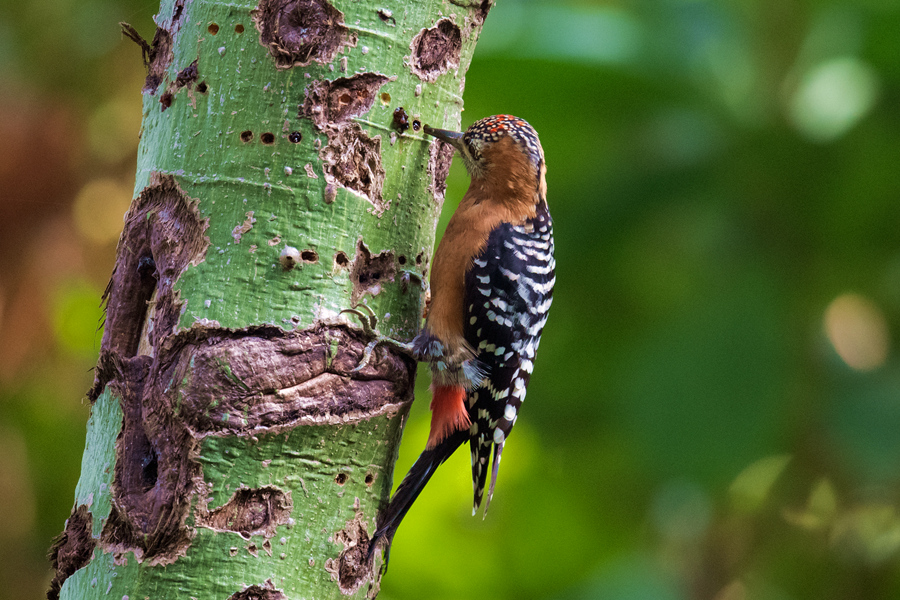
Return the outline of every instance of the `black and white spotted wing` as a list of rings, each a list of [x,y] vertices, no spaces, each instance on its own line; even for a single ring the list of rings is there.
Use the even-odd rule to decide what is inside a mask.
[[[491,499],[504,443],[514,424],[525,396],[541,334],[547,319],[555,278],[554,248],[551,219],[545,202],[539,202],[536,217],[520,226],[504,223],[491,232],[485,250],[477,257],[465,277],[465,295],[466,317],[464,335],[487,374],[480,386],[468,393],[468,402],[471,421],[470,440],[475,493],[473,515],[481,503],[484,493],[489,459],[493,452],[492,480],[485,505],[485,512]]]

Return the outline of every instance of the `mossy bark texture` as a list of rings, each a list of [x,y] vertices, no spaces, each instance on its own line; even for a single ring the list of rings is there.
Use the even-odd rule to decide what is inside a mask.
[[[432,248],[452,149],[423,139],[421,124],[459,127],[464,76],[491,1],[261,0],[257,3],[163,0],[150,42],[127,25],[124,32],[141,46],[147,69],[135,193],[119,245],[116,265],[106,294],[107,316],[94,387],[89,393],[93,406],[73,512],[51,553],[56,572],[50,598],[210,599],[375,597],[379,586],[378,569],[363,560],[378,510],[387,501],[402,425],[413,394],[415,363],[381,345],[365,368],[357,370],[368,339],[340,310],[364,302],[375,311],[382,334],[409,340],[419,327]]]

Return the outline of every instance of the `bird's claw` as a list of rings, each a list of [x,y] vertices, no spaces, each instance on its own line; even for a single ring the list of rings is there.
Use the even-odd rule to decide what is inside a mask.
[[[412,344],[400,342],[389,337],[382,335],[377,329],[377,317],[371,307],[364,303],[360,303],[357,308],[343,309],[340,314],[349,313],[354,315],[360,320],[363,330],[367,336],[374,339],[368,343],[364,351],[363,357],[359,364],[350,373],[357,373],[364,369],[370,362],[378,345],[385,344],[391,346],[401,352],[410,356],[414,355]]]

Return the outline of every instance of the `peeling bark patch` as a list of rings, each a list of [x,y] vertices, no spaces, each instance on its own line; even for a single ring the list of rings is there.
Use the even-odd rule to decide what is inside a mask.
[[[369,577],[371,573],[367,558],[367,553],[369,537],[364,524],[364,515],[358,511],[353,519],[347,522],[344,528],[336,533],[333,538],[335,543],[342,544],[344,547],[338,558],[326,560],[324,567],[330,574],[333,580],[337,581],[342,593],[348,595],[355,593]]]
[[[344,24],[342,13],[325,0],[260,0],[257,8],[250,12],[254,23],[260,34],[260,43],[267,48],[278,68],[285,69],[295,66],[308,66],[314,61],[324,65],[333,61],[342,45],[356,45],[356,38]]]
[[[410,47],[411,53],[409,65],[412,72],[424,81],[434,82],[438,77],[451,69],[459,66],[461,47],[461,33],[459,27],[447,18],[441,18],[434,27],[420,31],[413,39]]]
[[[353,289],[351,293],[351,302],[355,307],[366,293],[375,296],[380,293],[385,282],[393,282],[396,274],[396,268],[393,251],[387,250],[373,256],[361,238],[357,245],[357,252],[351,269],[350,278],[353,284]]]
[[[269,578],[262,586],[258,585],[252,585],[239,592],[229,596],[228,600],[287,600],[287,596],[281,591],[276,589],[273,581]]]
[[[434,201],[439,210],[442,208],[444,202],[446,189],[446,180],[451,166],[452,160],[455,150],[451,145],[439,140],[437,140],[429,146],[429,158],[426,169],[429,180],[428,188],[432,195]]]
[[[329,143],[321,149],[319,154],[327,183],[339,185],[363,197],[373,205],[375,214],[379,216],[389,208],[390,202],[383,199],[382,190],[385,174],[381,159],[381,136],[371,138],[356,122],[329,132]]]
[[[411,397],[415,366],[411,359],[379,346],[370,364],[357,373],[352,371],[361,361],[368,340],[362,333],[342,327],[321,325],[312,329],[286,331],[276,326],[261,326],[233,332],[196,327],[180,333],[160,359],[165,367],[159,381],[180,382],[180,391],[161,390],[167,405],[179,407],[179,414],[196,438],[208,435],[230,435],[256,431],[261,428],[286,427],[304,423],[340,423],[367,418],[392,410]]]
[[[47,596],[49,600],[58,600],[63,582],[76,571],[86,565],[91,559],[96,542],[91,535],[92,525],[92,516],[86,505],[79,505],[73,511],[66,523],[65,530],[55,539],[51,549],[50,558],[52,566],[56,572],[52,580]]]
[[[348,78],[341,77],[333,81],[321,80],[314,81],[307,87],[304,102],[299,111],[299,117],[311,119],[318,130],[327,132],[328,126],[346,122],[355,117],[360,116],[370,111],[380,88],[389,81],[388,77],[375,73],[364,73]]]
[[[198,78],[198,61],[196,58],[191,64],[180,71],[177,75],[175,81],[175,86],[176,90],[185,87],[190,87]]]
[[[111,354],[122,360],[136,356],[140,343],[141,332],[146,329],[150,348],[157,348],[163,338],[173,331],[179,318],[181,305],[174,291],[178,278],[188,266],[202,261],[210,242],[205,233],[209,221],[200,217],[196,201],[185,195],[172,176],[154,173],[149,184],[133,202],[125,218],[125,226],[117,248],[117,262],[103,297],[106,307],[105,328],[101,345],[101,357],[89,397],[93,401],[98,397],[106,383],[103,354]],[[147,307],[155,291],[155,305]],[[152,311],[152,321],[144,326]]]
[[[243,235],[250,231],[256,221],[254,217],[254,211],[249,211],[245,214],[246,218],[242,224],[235,227],[232,232],[232,236],[236,244],[240,244]]]
[[[238,489],[226,504],[204,515],[198,515],[197,525],[220,531],[229,531],[238,533],[248,540],[251,535],[263,535],[268,539],[275,535],[277,525],[287,525],[293,507],[293,503],[289,492],[286,494],[281,490],[273,486],[267,486],[257,489]]]

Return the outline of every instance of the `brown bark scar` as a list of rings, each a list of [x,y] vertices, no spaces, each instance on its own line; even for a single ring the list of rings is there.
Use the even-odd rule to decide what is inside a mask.
[[[244,589],[229,596],[228,600],[287,600],[287,596],[281,591],[275,588],[274,582],[269,578],[263,585],[253,585],[249,586]]]
[[[235,227],[232,231],[232,236],[236,244],[240,244],[243,235],[250,231],[256,221],[254,217],[254,211],[249,211],[245,214],[246,218],[242,224]]]
[[[411,53],[408,64],[411,71],[422,80],[429,82],[435,82],[440,75],[459,67],[461,49],[462,45],[460,28],[447,17],[439,20],[434,27],[421,30],[412,40],[410,47]]]
[[[50,560],[55,573],[47,595],[48,600],[58,600],[63,582],[76,571],[89,563],[97,542],[92,536],[92,516],[87,505],[79,505],[73,509],[72,513],[67,520],[64,531],[54,540],[50,554]]]
[[[209,511],[198,511],[196,518],[197,525],[218,531],[228,531],[238,533],[247,540],[252,535],[262,535],[268,539],[274,537],[277,526],[288,524],[293,507],[290,491],[286,493],[274,486],[265,486],[255,489],[243,488],[236,491],[224,505]]]
[[[325,561],[324,568],[338,584],[343,595],[350,595],[356,592],[369,578],[372,574],[368,559],[369,536],[366,528],[364,515],[359,509],[359,499],[357,498],[354,507],[356,511],[354,517],[346,523],[344,528],[334,534],[333,539],[334,543],[343,545],[343,549],[337,559],[330,558]]]
[[[332,62],[343,46],[356,46],[357,36],[344,25],[343,13],[330,4],[327,0],[260,0],[258,6],[250,12],[260,36],[260,42],[269,52],[277,68],[285,69],[297,66],[307,66],[314,62],[325,64]]]

